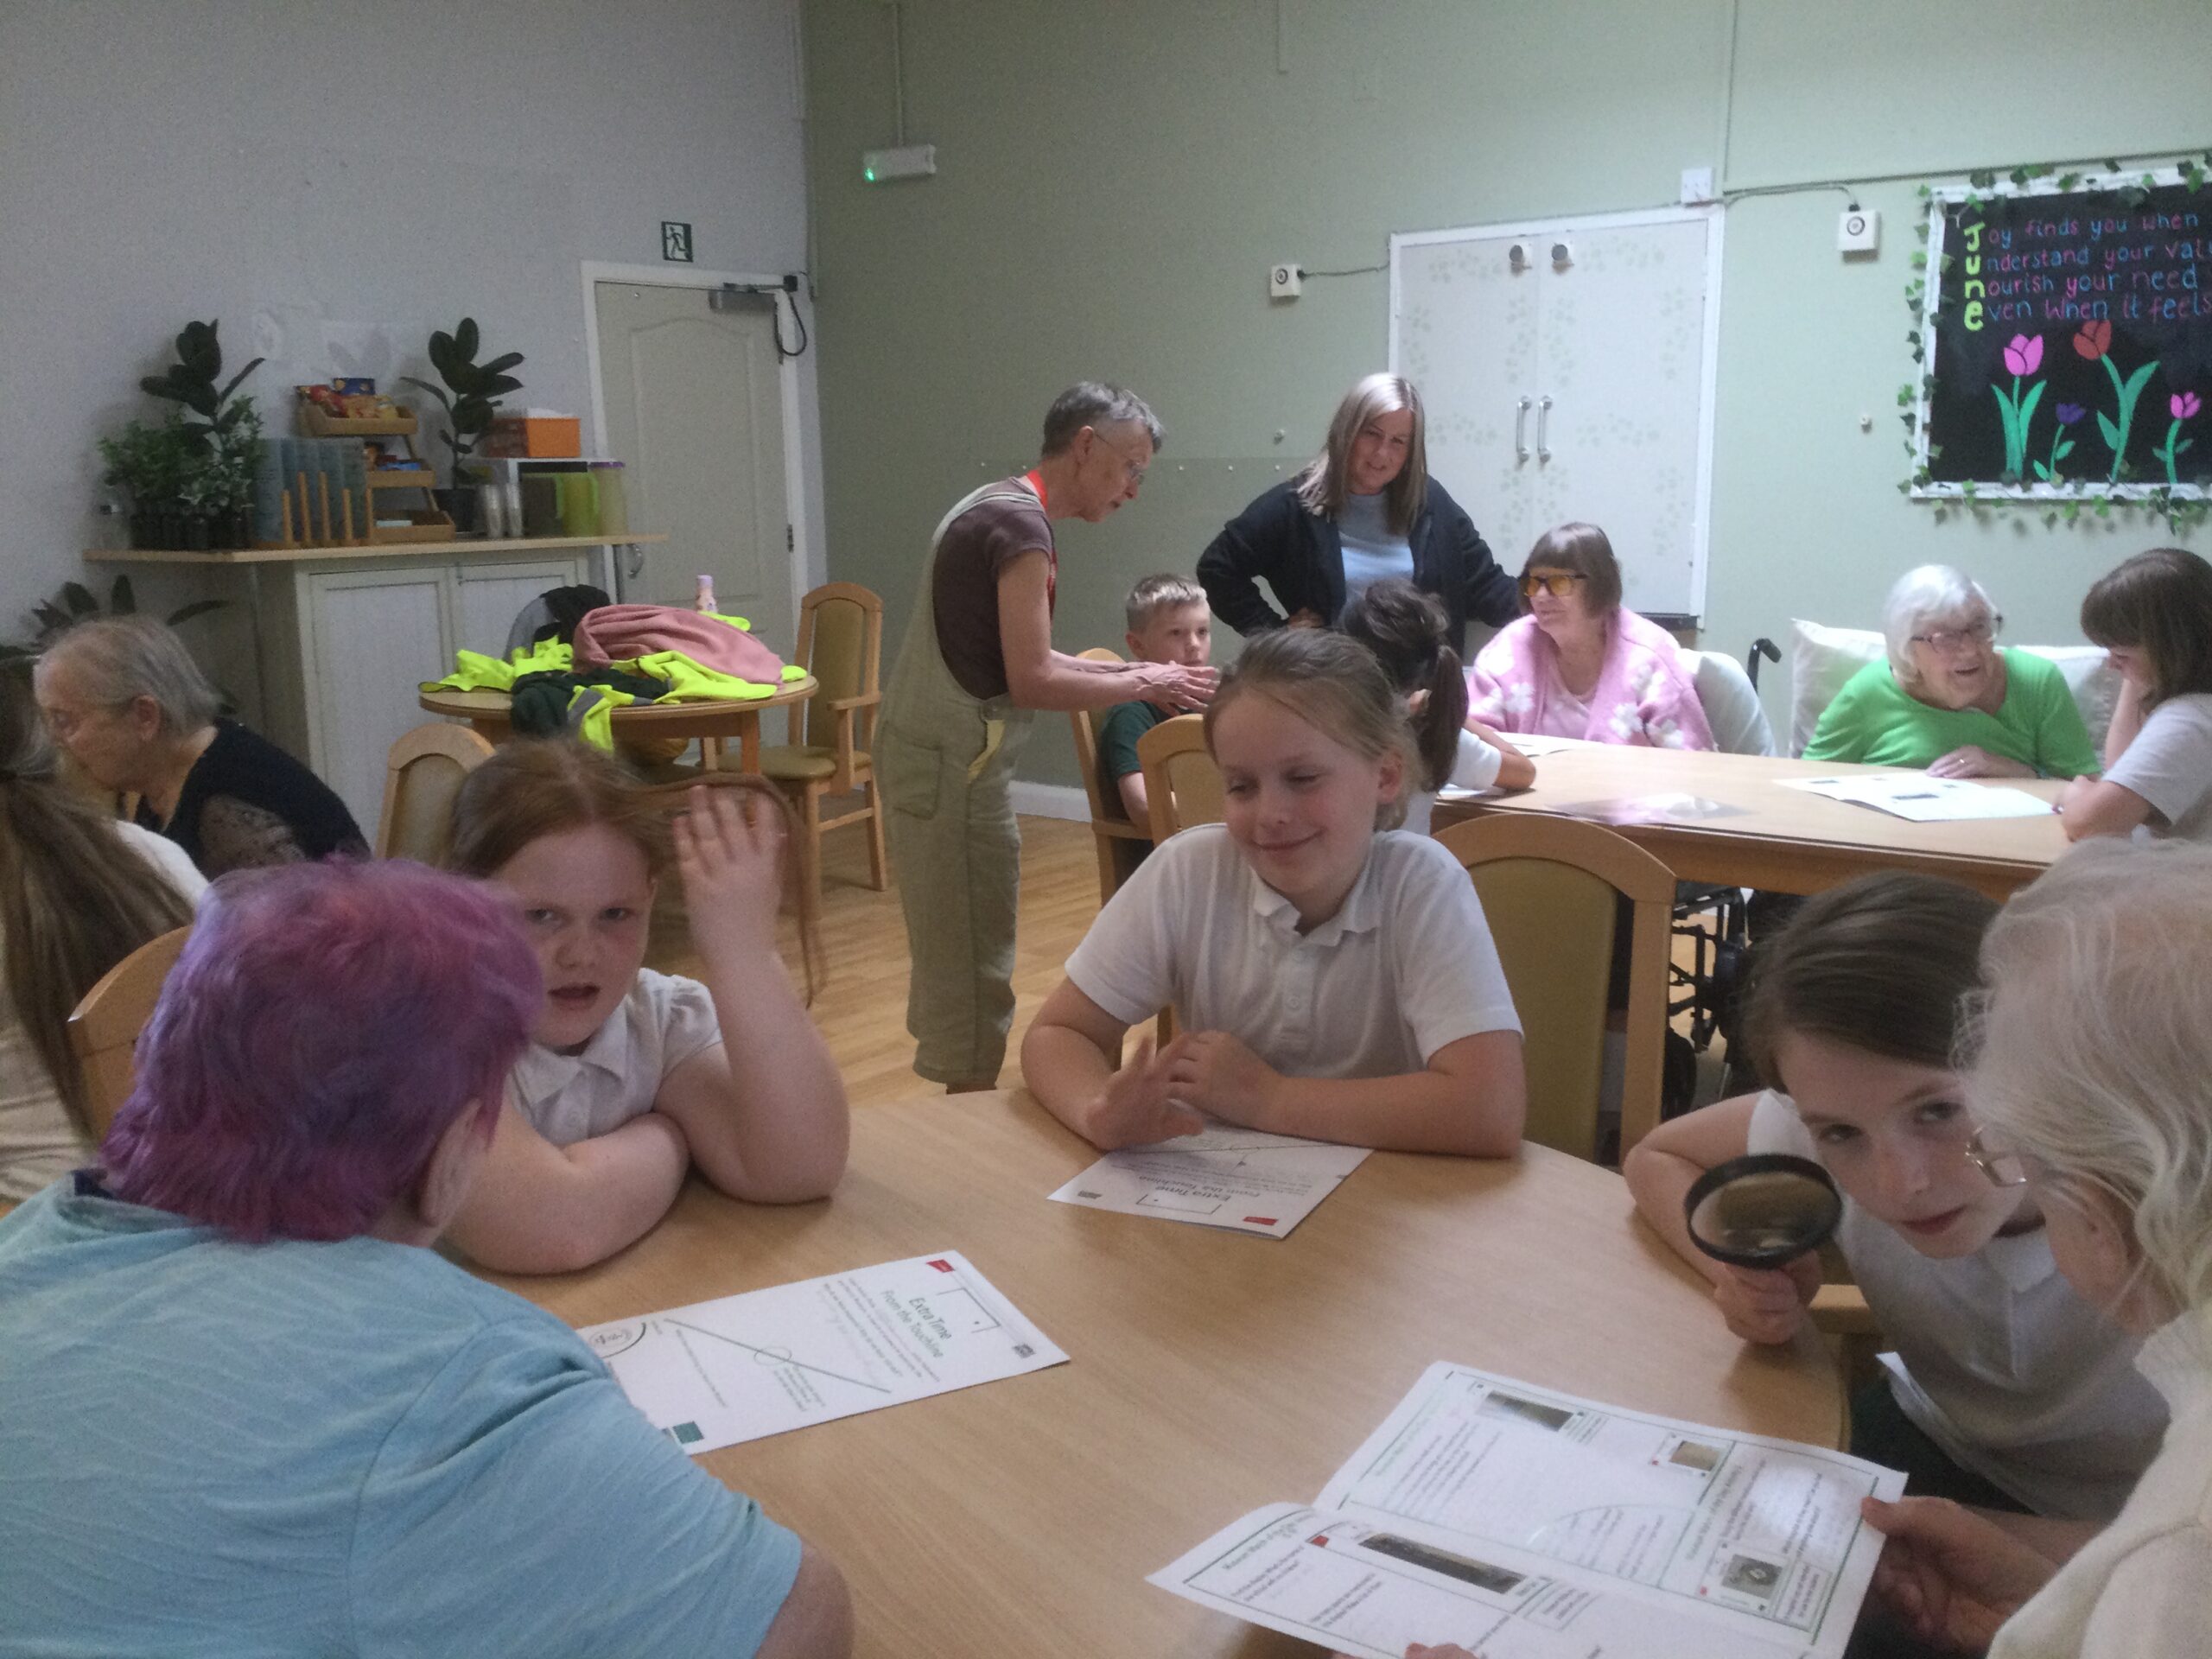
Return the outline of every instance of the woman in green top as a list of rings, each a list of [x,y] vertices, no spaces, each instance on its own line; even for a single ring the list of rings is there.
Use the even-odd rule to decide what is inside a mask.
[[[1994,644],[2002,622],[1984,589],[1952,567],[1929,564],[1910,571],[1894,585],[1883,607],[1888,661],[1870,664],[1849,680],[1822,715],[1803,758],[1924,768],[1934,776],[1955,778],[2068,778],[2096,773],[2101,764],[2063,676],[2049,659]]]

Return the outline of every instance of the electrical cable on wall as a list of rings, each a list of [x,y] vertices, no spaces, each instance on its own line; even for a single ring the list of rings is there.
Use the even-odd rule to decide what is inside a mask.
[[[772,310],[772,327],[779,363],[803,356],[809,347],[810,335],[798,300],[801,272],[786,275],[779,284],[725,283],[709,299],[713,309],[723,308],[718,302],[727,296],[743,295],[770,297]],[[781,327],[782,306],[777,302],[779,296],[788,296],[798,334],[798,345],[789,347],[785,345]]]
[[[1340,277],[1382,272],[1389,269],[1386,262],[1370,265],[1336,270],[1313,270],[1300,266],[1298,272],[1301,277]]]

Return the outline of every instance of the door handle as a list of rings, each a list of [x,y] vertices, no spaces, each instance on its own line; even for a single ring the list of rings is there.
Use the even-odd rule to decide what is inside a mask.
[[[1515,445],[1517,462],[1525,462],[1530,456],[1525,440],[1525,431],[1527,415],[1532,405],[1532,399],[1525,395],[1519,398],[1516,408]]]
[[[1549,461],[1552,453],[1548,445],[1548,415],[1554,400],[1548,394],[1541,397],[1538,403],[1537,440],[1537,455],[1540,461]]]

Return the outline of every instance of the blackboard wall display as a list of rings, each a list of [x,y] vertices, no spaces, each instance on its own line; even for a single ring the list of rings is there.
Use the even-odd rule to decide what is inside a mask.
[[[1977,194],[1939,191],[1930,210],[1929,309],[1923,331],[1932,383],[1922,410],[1923,494],[1952,495],[1970,481],[1977,491],[2043,497],[2083,490],[2132,495],[2162,488],[2198,496],[2212,480],[2212,185],[2168,184]]]

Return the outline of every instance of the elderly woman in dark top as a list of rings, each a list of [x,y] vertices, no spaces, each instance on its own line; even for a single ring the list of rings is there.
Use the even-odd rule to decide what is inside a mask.
[[[1350,602],[1374,581],[1399,576],[1440,601],[1446,612],[1451,645],[1459,648],[1469,616],[1498,627],[1520,615],[1518,595],[1467,514],[1427,472],[1422,405],[1416,388],[1404,377],[1379,372],[1357,382],[1340,402],[1320,454],[1295,477],[1262,493],[1223,530],[1198,561],[1198,574],[1214,613],[1247,637],[1284,625],[1336,626]],[[1281,612],[1261,595],[1259,580],[1268,582]]]
[[[53,734],[94,782],[105,788],[140,796],[139,823],[176,842],[210,879],[236,869],[366,852],[363,836],[341,800],[305,766],[258,734],[219,715],[219,697],[173,631],[149,619],[130,616],[95,620],[72,629],[46,652],[35,669],[35,696]]]

